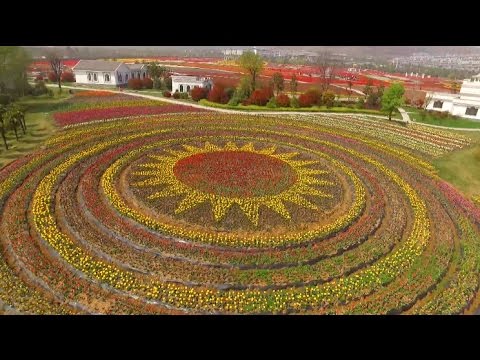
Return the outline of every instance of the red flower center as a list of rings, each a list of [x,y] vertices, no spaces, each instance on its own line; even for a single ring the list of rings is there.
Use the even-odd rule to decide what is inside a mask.
[[[181,181],[189,186],[202,191],[214,194],[231,197],[247,197],[271,195],[279,193],[293,184],[296,180],[296,173],[292,167],[282,160],[270,156],[244,151],[218,151],[214,152],[196,154],[179,160],[174,167],[174,174]]]

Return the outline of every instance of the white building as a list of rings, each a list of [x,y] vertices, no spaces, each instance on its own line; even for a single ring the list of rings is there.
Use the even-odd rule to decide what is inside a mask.
[[[189,92],[196,87],[207,88],[211,89],[213,87],[213,83],[210,78],[190,76],[171,76],[172,80],[172,93],[178,92],[182,93],[185,92]]]
[[[136,78],[143,78],[147,77],[147,64],[126,64],[121,62],[98,60],[80,60],[72,69],[77,83],[82,84],[96,84],[118,86],[127,84],[129,79]]]
[[[148,77],[147,66],[147,64],[124,64],[127,65],[131,72],[131,74],[129,78],[139,78],[143,79],[147,77]]]
[[[459,116],[465,118],[480,120],[480,74],[463,81],[459,94],[440,93],[430,92],[427,93],[427,99],[431,98],[427,106],[427,110],[443,111],[448,112],[453,115]]]

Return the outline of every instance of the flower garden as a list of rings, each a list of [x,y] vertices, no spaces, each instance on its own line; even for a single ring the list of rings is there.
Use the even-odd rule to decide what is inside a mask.
[[[467,137],[437,129],[416,126],[404,127],[363,116],[337,115],[254,115],[217,113],[112,95],[90,93],[73,97],[53,118],[65,127],[48,140],[43,148],[0,169],[0,203],[1,209],[0,310],[31,314],[294,314],[443,314],[474,313],[479,306],[477,297],[480,269],[480,207],[436,175],[431,159],[471,145]]]
[[[116,118],[134,117],[138,116],[192,111],[199,112],[203,109],[195,109],[188,106],[172,104],[152,100],[140,99],[126,94],[122,94],[105,91],[81,91],[76,93],[73,97],[66,101],[58,112],[54,113],[54,118],[57,124],[62,127],[77,125],[92,121]]]

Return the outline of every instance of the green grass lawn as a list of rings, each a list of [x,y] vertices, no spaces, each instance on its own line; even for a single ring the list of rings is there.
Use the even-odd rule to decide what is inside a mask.
[[[428,124],[448,127],[465,128],[480,128],[480,121],[477,121],[449,116],[445,118],[440,118],[427,114],[423,120],[420,114],[420,110],[413,107],[403,107],[409,114],[411,119],[415,121],[415,122]]]
[[[474,141],[473,145],[468,148],[450,153],[433,161],[433,165],[438,169],[440,177],[452,184],[470,198],[476,195],[480,195],[480,133],[468,133],[467,135]]]
[[[41,147],[45,140],[51,136],[55,132],[57,128],[51,116],[51,112],[55,110],[64,100],[70,96],[66,90],[63,90],[62,94],[58,94],[58,88],[54,88],[54,98],[45,95],[34,97],[30,96],[22,98],[17,102],[27,108],[25,119],[27,128],[26,135],[18,129],[19,141],[16,140],[13,130],[7,133],[7,140],[10,150],[6,150],[2,141],[0,139],[0,168],[17,159]]]

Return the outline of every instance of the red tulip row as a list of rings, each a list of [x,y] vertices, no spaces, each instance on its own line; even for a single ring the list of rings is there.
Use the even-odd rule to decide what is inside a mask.
[[[201,112],[206,110],[180,105],[172,105],[158,106],[151,105],[149,106],[142,106],[122,107],[94,109],[67,112],[63,113],[55,113],[54,118],[59,126],[64,126],[88,122],[96,120],[103,120],[107,119],[149,115],[168,113],[187,112]]]

